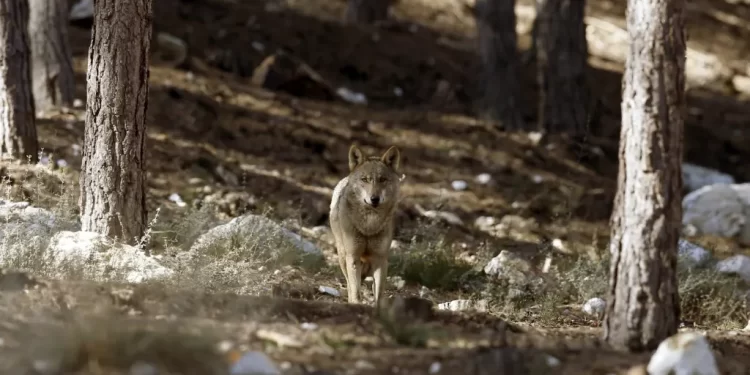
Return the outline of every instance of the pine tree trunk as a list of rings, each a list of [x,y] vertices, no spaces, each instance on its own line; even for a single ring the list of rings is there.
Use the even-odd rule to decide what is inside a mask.
[[[604,328],[604,339],[615,348],[633,351],[652,350],[664,339],[677,332],[680,309],[676,274],[677,252],[682,211],[681,200],[682,175],[681,169],[685,107],[685,71],[684,0],[629,0],[627,18],[630,46],[624,78],[618,183],[618,187],[612,219],[610,286]]]
[[[584,22],[585,8],[585,0],[537,0],[537,17],[535,21],[534,40],[535,55],[537,64],[537,81],[540,94],[539,98],[538,117],[539,127],[550,132],[567,132],[578,135],[584,134],[587,128],[589,97],[586,75],[588,53]]]
[[[56,106],[72,106],[75,93],[75,81],[72,63],[72,54],[68,36],[68,17],[69,9],[67,0],[29,0],[30,9],[29,28],[29,35],[31,44],[33,90],[36,110],[44,111]]]
[[[147,220],[145,200],[145,168],[144,149],[149,70],[149,54],[152,19],[152,0],[97,0],[88,59],[87,86],[87,103],[80,200],[82,227],[83,231],[94,231],[132,244],[143,235]]]
[[[345,21],[350,23],[371,24],[379,21],[383,21],[388,19],[389,6],[393,0],[349,0],[345,15]]]
[[[35,111],[31,86],[29,38],[27,33],[28,11],[28,3],[24,0],[0,0],[0,154],[3,158],[24,161],[29,160],[34,163],[38,161],[38,147],[35,120]]]
[[[488,118],[499,121],[506,130],[519,130],[525,127],[521,114],[520,101],[519,60],[517,48],[515,5],[515,0],[476,0],[479,52],[482,64],[481,89],[480,109],[482,117]]]

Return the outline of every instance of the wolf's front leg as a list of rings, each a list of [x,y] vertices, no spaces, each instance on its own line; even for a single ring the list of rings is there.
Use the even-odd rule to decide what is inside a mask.
[[[348,302],[351,303],[359,303],[360,288],[362,269],[361,260],[353,254],[349,253],[346,256],[347,280]]]
[[[381,299],[383,291],[385,290],[387,275],[388,264],[388,260],[387,256],[378,256],[371,259],[372,264],[373,276],[374,281],[373,285],[374,301],[375,307],[379,307],[379,303]]]

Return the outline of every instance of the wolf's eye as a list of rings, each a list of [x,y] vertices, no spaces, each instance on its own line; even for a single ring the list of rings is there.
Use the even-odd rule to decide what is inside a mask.
[[[361,181],[365,183],[369,182],[369,181],[368,177],[363,177],[362,176]]]
[[[378,180],[378,182],[383,183],[387,181],[387,178],[385,177],[379,177]]]

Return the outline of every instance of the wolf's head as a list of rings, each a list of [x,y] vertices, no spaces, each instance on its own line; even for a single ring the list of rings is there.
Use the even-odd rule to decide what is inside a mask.
[[[397,201],[400,183],[398,171],[400,162],[400,151],[394,146],[390,147],[381,157],[373,156],[367,156],[355,145],[351,145],[349,152],[349,165],[350,171],[348,184],[349,188],[350,199],[361,202],[373,208],[384,207],[392,207]]]

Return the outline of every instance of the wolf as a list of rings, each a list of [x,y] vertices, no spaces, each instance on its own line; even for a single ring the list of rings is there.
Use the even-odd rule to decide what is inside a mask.
[[[373,290],[375,306],[379,305],[386,281],[388,264],[388,255],[394,232],[394,214],[399,200],[400,184],[400,152],[396,146],[392,146],[381,156],[367,156],[357,145],[351,145],[348,156],[349,174],[335,186],[330,206],[329,220],[335,242],[340,267],[346,279],[349,303],[360,303],[360,287],[365,277],[372,276],[374,280]]]

